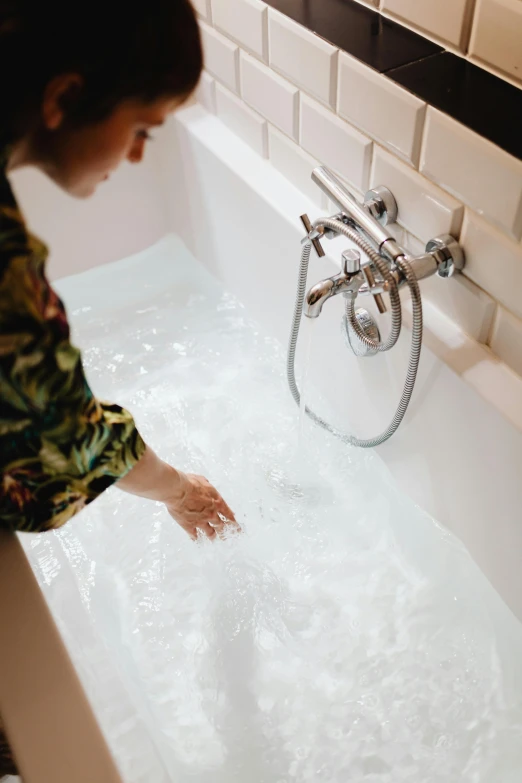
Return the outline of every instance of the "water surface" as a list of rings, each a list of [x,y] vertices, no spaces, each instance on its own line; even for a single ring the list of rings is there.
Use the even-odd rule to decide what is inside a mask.
[[[299,412],[285,387],[284,349],[251,320],[242,305],[200,266],[176,239],[137,257],[63,281],[59,287],[68,304],[77,343],[83,347],[86,370],[97,395],[130,407],[146,440],[166,459],[183,470],[203,473],[220,488],[244,528],[244,534],[219,543],[192,543],[160,506],[111,489],[62,531],[24,538],[31,560],[127,783],[305,783],[519,783],[522,769],[522,630],[474,565],[463,546],[397,491],[377,455],[344,447],[308,423],[299,443]]]

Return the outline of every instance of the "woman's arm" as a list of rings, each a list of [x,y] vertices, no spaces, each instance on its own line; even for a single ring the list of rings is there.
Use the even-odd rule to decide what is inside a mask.
[[[226,528],[239,529],[231,510],[218,492],[204,477],[191,474],[184,474],[161,460],[150,447],[146,446],[145,452],[135,467],[124,477],[118,481],[117,487],[128,493],[164,503],[171,515],[192,538],[196,540],[199,530],[211,539]]]
[[[48,282],[45,273],[46,247],[27,234],[22,218],[15,205],[8,205],[0,201],[0,523],[4,528],[37,532],[59,527],[135,466],[145,451],[145,446],[129,413],[118,405],[106,404],[95,398],[84,375],[80,353],[70,342],[69,328],[63,304]],[[0,196],[2,191],[2,179],[0,175]]]
[[[69,327],[62,303],[48,282],[45,273],[46,247],[28,234],[5,178],[0,174],[0,525],[6,528],[37,532],[60,526],[115,482],[124,490],[165,503],[172,516],[194,537],[199,529],[212,537],[222,524],[219,514],[233,521],[233,515],[216,490],[202,477],[186,475],[163,463],[143,441],[129,412],[119,406],[99,401],[92,393],[83,370],[80,353],[70,342]]]

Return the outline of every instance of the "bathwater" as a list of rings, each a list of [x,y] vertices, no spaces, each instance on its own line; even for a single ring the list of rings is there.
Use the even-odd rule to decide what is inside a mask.
[[[140,256],[63,281],[58,287],[68,304],[76,342],[83,348],[86,371],[97,396],[126,405],[134,414],[144,438],[168,461],[186,471],[204,474],[220,489],[244,529],[223,541],[193,543],[160,506],[111,489],[60,531],[24,538],[25,548],[127,783],[320,783],[519,783],[522,776],[522,631],[459,542],[397,491],[377,454],[348,448],[312,425],[306,428],[310,449],[297,449],[299,411],[286,388],[285,349],[250,318],[245,308],[195,261],[179,241],[171,238]],[[320,410],[335,421],[335,411]]]

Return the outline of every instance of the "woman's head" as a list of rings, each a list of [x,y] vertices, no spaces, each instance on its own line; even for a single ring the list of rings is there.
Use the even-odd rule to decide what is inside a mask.
[[[0,146],[13,145],[12,164],[34,163],[44,170],[61,186],[73,195],[87,196],[126,158],[132,161],[140,161],[149,129],[159,124],[191,94],[198,82],[202,67],[202,51],[196,18],[189,0],[148,0],[138,13],[124,0],[89,0],[85,3],[74,3],[69,0],[0,0]]]

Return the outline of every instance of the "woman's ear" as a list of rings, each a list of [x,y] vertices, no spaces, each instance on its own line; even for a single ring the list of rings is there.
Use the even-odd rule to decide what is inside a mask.
[[[63,123],[68,112],[78,97],[83,85],[83,78],[78,74],[70,73],[58,76],[51,80],[47,85],[45,89],[42,104],[42,119],[46,129],[52,131],[59,129]]]

